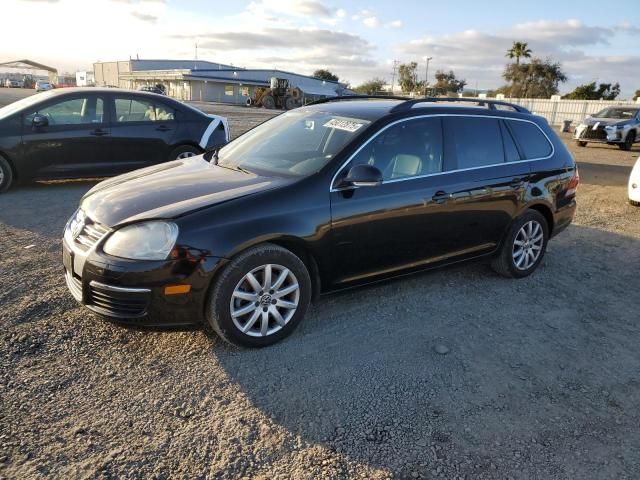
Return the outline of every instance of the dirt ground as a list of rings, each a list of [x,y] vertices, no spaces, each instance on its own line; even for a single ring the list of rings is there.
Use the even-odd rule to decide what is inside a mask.
[[[640,479],[640,368],[638,312],[640,308],[640,210],[626,203],[626,177],[640,149],[627,153],[608,146],[571,147],[584,177],[578,193],[579,209],[573,226],[552,241],[540,269],[531,277],[518,281],[499,278],[483,263],[466,264],[321,298],[295,333],[283,343],[261,350],[235,349],[198,329],[178,331],[134,330],[106,323],[79,306],[67,291],[61,272],[60,242],[63,226],[92,182],[70,182],[17,188],[0,197],[0,464],[1,478],[221,478],[321,478]],[[250,110],[230,113],[236,123],[248,129]],[[436,346],[446,346],[448,354],[436,354]]]

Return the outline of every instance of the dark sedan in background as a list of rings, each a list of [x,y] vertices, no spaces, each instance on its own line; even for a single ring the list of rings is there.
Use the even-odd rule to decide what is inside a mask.
[[[68,88],[34,95],[0,109],[0,193],[18,181],[111,176],[171,160],[186,158],[223,145],[230,139],[227,118],[206,114],[195,108],[162,95],[144,92],[107,88]]]

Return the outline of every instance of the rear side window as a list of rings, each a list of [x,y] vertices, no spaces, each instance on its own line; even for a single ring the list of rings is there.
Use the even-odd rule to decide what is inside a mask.
[[[175,111],[158,103],[139,98],[122,97],[115,99],[116,120],[120,123],[135,122],[157,122],[173,120]]]
[[[516,140],[526,160],[548,157],[552,151],[552,147],[548,140],[538,126],[530,122],[509,120],[507,123],[514,135]]]
[[[455,152],[457,160],[457,169],[465,169],[504,163],[503,141],[498,120],[493,118],[471,117],[447,117],[445,121],[445,130],[450,139],[451,147]]]

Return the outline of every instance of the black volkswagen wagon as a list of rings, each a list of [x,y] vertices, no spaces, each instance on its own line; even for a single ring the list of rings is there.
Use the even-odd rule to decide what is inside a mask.
[[[84,197],[64,231],[63,260],[67,284],[74,297],[95,312],[110,319],[137,324],[170,325],[206,322],[227,342],[249,346],[265,346],[288,336],[302,319],[312,298],[319,294],[464,260],[488,257],[497,273],[517,279],[531,274],[541,262],[549,239],[570,225],[575,211],[578,170],[569,152],[545,120],[515,105],[486,101],[466,106],[458,101],[343,98],[294,109],[264,123],[215,152],[132,172],[95,185]]]
[[[208,115],[188,105],[158,94],[110,88],[83,88],[54,89],[28,97],[0,109],[0,192],[7,190],[13,183],[37,180],[112,176],[142,167],[203,153],[205,149],[225,144],[229,140],[228,121],[223,117]]]

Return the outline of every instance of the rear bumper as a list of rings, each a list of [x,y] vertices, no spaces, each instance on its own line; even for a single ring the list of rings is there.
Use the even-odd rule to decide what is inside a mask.
[[[553,237],[565,230],[572,222],[576,211],[577,205],[576,200],[577,199],[573,198],[565,204],[558,208],[554,216],[554,226],[551,237]]]
[[[202,322],[208,287],[214,271],[221,261],[216,257],[205,257],[196,260],[136,261],[113,259],[93,250],[89,252],[85,258],[76,259],[83,252],[77,252],[63,240],[63,259],[65,279],[70,292],[75,299],[90,310],[104,318],[116,322],[142,326],[173,326],[198,324]],[[184,294],[168,295],[164,293],[167,285],[190,285],[190,291]]]

